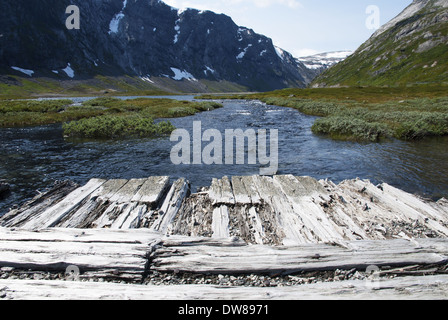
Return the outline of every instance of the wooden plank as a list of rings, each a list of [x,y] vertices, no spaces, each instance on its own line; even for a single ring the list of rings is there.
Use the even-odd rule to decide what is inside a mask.
[[[242,177],[232,177],[232,186],[236,204],[241,205],[253,204],[249,193],[246,189],[242,180]]]
[[[89,278],[111,278],[134,282],[141,281],[146,271],[147,259],[148,252],[152,251],[152,246],[160,242],[160,235],[155,233],[139,231],[125,232],[106,230],[47,229],[39,232],[33,232],[20,230],[14,231],[6,229],[0,229],[0,267],[12,267],[20,270],[53,272],[64,273],[67,267],[75,266]]]
[[[230,300],[238,301],[304,300],[448,300],[448,275],[440,275],[438,276],[414,277],[402,277],[391,279],[380,279],[374,283],[374,289],[364,280],[355,280],[338,282],[307,284],[298,286],[266,288],[254,287],[236,287],[201,285],[192,285],[154,286],[119,284],[115,283],[64,281],[26,280],[0,280],[0,292],[5,299],[20,300],[154,300]]]
[[[264,239],[266,236],[263,226],[262,222],[256,208],[255,207],[251,207],[248,212],[248,216],[250,217],[250,221],[252,225],[255,239],[256,244],[264,244]]]
[[[128,180],[122,179],[113,179],[107,181],[96,191],[92,194],[94,197],[98,197],[100,200],[109,201],[111,197],[115,194],[127,183],[128,183]]]
[[[65,216],[55,227],[68,228],[78,228],[90,226],[90,224],[98,218],[107,209],[109,200],[112,195],[118,192],[129,180],[108,180],[90,195],[88,200],[76,210]]]
[[[345,200],[334,203],[334,207],[339,207],[355,221],[359,226],[363,225],[370,239],[389,239],[394,237],[398,237],[403,234],[410,238],[427,236],[432,237],[436,236],[443,237],[448,237],[448,230],[443,221],[435,220],[432,212],[423,210],[421,206],[425,207],[423,202],[415,196],[408,194],[403,198],[400,191],[385,184],[377,187],[367,181],[357,179],[344,181],[333,188],[338,197],[342,197]],[[415,209],[416,206],[421,208]]]
[[[79,186],[69,181],[65,181],[56,184],[49,190],[36,196],[21,207],[10,211],[0,218],[0,225],[6,227],[20,227],[28,221],[37,217],[49,207],[58,203],[64,199],[69,194],[79,187]]]
[[[114,220],[110,228],[113,229],[122,229],[123,225],[128,218],[132,220],[133,222],[133,218],[131,215],[132,212],[134,216],[135,215],[135,211],[134,211],[138,205],[137,203],[128,203],[127,205],[122,211]]]
[[[299,193],[299,195],[304,196],[311,196],[316,194],[325,195],[328,193],[319,182],[315,179],[311,177],[307,176],[303,176],[299,177],[296,177],[299,183],[302,187],[298,189]]]
[[[165,246],[156,250],[151,268],[158,271],[169,272],[176,270],[181,272],[215,274],[294,274],[307,271],[348,270],[355,268],[359,270],[363,270],[372,265],[380,267],[385,266],[395,266],[399,267],[413,265],[444,264],[448,262],[448,239],[433,240],[418,241],[417,245],[413,242],[401,240],[344,242],[338,245],[316,244],[307,244],[289,247],[273,247],[254,245],[243,247],[209,247],[205,244],[193,246],[169,247]]]
[[[142,204],[137,206],[131,211],[129,215],[126,219],[121,226],[121,229],[133,229],[140,228],[141,225],[143,220],[148,212],[148,208],[146,204]]]
[[[66,197],[62,201],[46,210],[37,217],[25,223],[21,228],[28,229],[42,229],[54,226],[62,219],[73,210],[77,208],[88,196],[106,182],[105,180],[97,179],[92,179],[84,186],[77,189],[71,193]]]
[[[327,216],[322,207],[319,203],[315,203],[315,200],[310,196],[317,193],[317,180],[312,179],[313,181],[306,179],[307,185],[303,185],[300,181],[290,174],[289,176],[275,176],[274,181],[288,198],[292,205],[294,211],[304,222],[305,226],[314,237],[315,242],[328,242],[344,240],[343,233],[338,226],[331,221]]]
[[[254,184],[256,187],[261,197],[267,204],[271,206],[276,215],[274,219],[277,225],[281,227],[284,235],[283,244],[288,245],[313,242],[314,237],[305,227],[305,225],[300,216],[294,213],[292,205],[285,194],[274,184],[273,177],[253,177]]]
[[[233,192],[232,186],[230,181],[228,177],[223,177],[222,182],[222,198],[221,200],[223,204],[231,204],[231,205],[235,204],[235,198]]]
[[[109,204],[100,217],[92,223],[91,227],[94,228],[110,228],[114,223],[119,216],[123,214],[124,211],[131,206],[131,203],[114,203],[116,202]]]
[[[169,186],[170,177],[150,177],[145,182],[140,189],[134,196],[131,201],[135,202],[144,203],[150,205],[157,203],[161,198],[166,190]]]
[[[235,199],[230,181],[228,177],[224,177],[223,179],[212,179],[212,183],[209,192],[209,196],[211,200],[214,205],[219,205],[223,204],[226,205],[231,205],[235,204]]]
[[[215,208],[213,212],[213,217],[212,226],[213,238],[226,238],[230,237],[229,228],[229,216],[228,207],[226,206],[222,206]]]
[[[26,242],[30,241],[53,242],[67,242],[76,243],[80,242],[91,243],[131,243],[150,244],[162,237],[160,233],[154,232],[147,229],[129,230],[92,229],[52,228],[35,231],[31,231],[19,229],[13,230],[0,227],[0,241],[22,241]]]
[[[131,202],[129,201],[134,197],[141,187],[147,180],[148,179],[131,179],[121,188],[114,194],[108,199],[112,202],[121,203]]]
[[[240,239],[232,237],[233,238],[219,238],[221,239],[206,237],[195,237],[175,235],[168,236],[162,237],[162,243],[164,247],[192,247],[204,245],[211,248],[216,247],[246,247],[248,243],[246,243]]]
[[[250,176],[243,176],[242,178],[241,176],[241,181],[243,184],[250,198],[253,205],[257,205],[261,204],[261,198],[259,194],[255,185],[254,177]]]
[[[190,192],[189,183],[184,179],[179,179],[174,183],[166,197],[164,202],[159,211],[159,218],[155,222],[151,229],[152,230],[158,231],[164,234],[168,232],[171,225],[176,216],[179,211],[184,200]]]

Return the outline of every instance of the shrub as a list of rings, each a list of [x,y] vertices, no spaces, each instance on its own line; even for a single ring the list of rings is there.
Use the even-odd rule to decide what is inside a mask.
[[[335,116],[331,116],[329,117],[317,119],[312,127],[312,131],[317,134],[328,134],[332,137],[338,139],[349,139],[369,141],[376,142],[383,138],[387,137],[391,135],[390,131],[386,125],[381,123],[375,122],[371,123],[357,118],[351,118]]]
[[[103,116],[79,120],[63,124],[64,135],[68,137],[99,139],[111,139],[135,137],[154,137],[169,134],[175,129],[170,122],[163,122],[155,124],[153,119],[149,117],[143,117],[138,115],[120,116],[105,115]]]

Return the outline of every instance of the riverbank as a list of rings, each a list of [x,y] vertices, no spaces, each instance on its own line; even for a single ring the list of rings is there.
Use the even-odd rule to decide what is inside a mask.
[[[288,89],[265,93],[242,95],[206,95],[199,98],[232,99],[256,99],[271,105],[294,108],[305,114],[322,117],[316,120],[312,128],[313,133],[325,135],[338,140],[370,141],[375,142],[390,138],[395,138],[403,140],[416,140],[428,137],[444,136],[448,135],[448,95],[445,86],[419,86],[417,87],[389,88],[336,88],[314,89]]]

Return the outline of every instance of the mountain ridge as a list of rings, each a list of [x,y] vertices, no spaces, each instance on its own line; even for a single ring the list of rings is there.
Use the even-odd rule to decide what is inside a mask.
[[[350,56],[345,60],[332,67],[316,78],[310,86],[315,87],[342,86],[373,86],[448,83],[448,0],[415,0],[396,17],[384,25],[378,30]]]
[[[279,56],[270,38],[258,34],[251,29],[236,25],[230,17],[208,11],[200,11],[195,9],[179,10],[170,6],[159,0],[44,0],[38,2],[18,0],[13,3],[1,0],[3,10],[0,14],[0,24],[2,32],[0,39],[0,73],[4,77],[9,75],[20,76],[30,80],[43,78],[66,82],[72,80],[90,80],[98,76],[115,77],[130,77],[149,88],[187,87],[189,91],[207,91],[216,84],[223,83],[231,84],[230,90],[237,88],[256,91],[265,91],[290,87],[304,87],[311,81],[310,70],[284,50],[284,56]],[[77,5],[81,13],[80,30],[69,30],[65,28],[65,10],[68,5]]]

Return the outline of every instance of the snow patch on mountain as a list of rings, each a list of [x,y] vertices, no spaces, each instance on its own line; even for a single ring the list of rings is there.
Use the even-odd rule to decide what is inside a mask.
[[[217,73],[216,72],[215,70],[207,66],[205,66],[206,70],[205,68],[204,73],[207,77],[207,75],[209,72],[213,74]]]
[[[10,67],[15,70],[25,74],[31,77],[33,76],[34,72],[35,71],[21,68],[14,66]]]
[[[301,57],[296,60],[301,62],[309,69],[315,70],[320,69],[325,69],[330,67],[344,60],[354,52],[351,51],[337,51],[333,52],[322,53],[305,57]]]
[[[142,76],[139,78],[143,81],[148,82],[154,84],[154,83],[155,82],[150,79],[150,75],[146,75],[148,76]]]
[[[171,69],[174,74],[174,77],[171,78],[178,81],[185,79],[191,81],[197,81],[197,79],[190,73],[186,71],[171,67],[170,69]]]
[[[284,50],[279,47],[275,46],[274,47],[276,52],[278,56],[281,60],[284,60],[285,58],[285,54]]]
[[[246,54],[249,48],[253,46],[254,45],[250,44],[238,55],[236,56],[237,60],[242,60]]]
[[[67,74],[68,77],[73,78],[74,78],[75,74],[74,70],[71,68],[71,64],[69,62],[67,66],[65,69],[61,69]]]
[[[114,34],[118,33],[118,30],[120,22],[124,17],[125,16],[123,12],[127,5],[127,0],[124,0],[122,10],[117,14],[114,17],[111,21],[109,25],[109,34]]]

